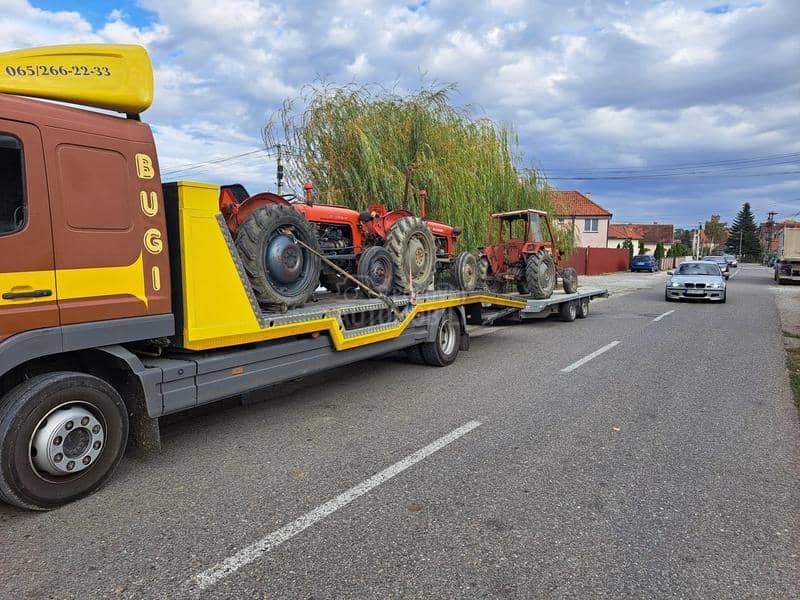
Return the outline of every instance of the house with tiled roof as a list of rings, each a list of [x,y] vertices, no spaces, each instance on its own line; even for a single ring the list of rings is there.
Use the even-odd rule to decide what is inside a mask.
[[[652,255],[658,243],[662,243],[665,251],[670,249],[674,241],[674,226],[670,224],[637,224],[629,223],[627,224],[613,224],[609,226],[607,247],[615,248],[626,240],[631,240],[634,244],[634,250],[638,254],[639,242],[644,242],[646,253]]]
[[[589,194],[573,191],[549,191],[549,197],[555,213],[558,225],[562,227],[571,227],[574,232],[575,247],[608,247],[608,228],[612,213],[593,201]]]

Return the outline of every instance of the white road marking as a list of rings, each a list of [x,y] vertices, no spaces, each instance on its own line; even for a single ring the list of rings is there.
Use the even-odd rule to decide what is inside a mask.
[[[618,345],[621,341],[614,341],[595,351],[565,368],[560,371],[564,373],[570,372],[576,369],[600,355]]]
[[[675,312],[674,309],[669,311],[668,311],[656,317],[651,321],[653,322],[657,322],[664,318],[665,317]]]
[[[194,596],[262,556],[281,544],[288,540],[387,481],[478,427],[482,424],[473,420],[443,436],[428,445],[344,492],[256,542],[244,548],[237,553],[189,579],[184,585],[186,590]]]

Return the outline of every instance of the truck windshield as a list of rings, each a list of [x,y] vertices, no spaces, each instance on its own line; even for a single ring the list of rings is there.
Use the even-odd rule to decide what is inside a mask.
[[[14,137],[0,133],[0,235],[7,235],[21,230],[25,223],[25,204],[23,176],[22,148],[20,142]]]

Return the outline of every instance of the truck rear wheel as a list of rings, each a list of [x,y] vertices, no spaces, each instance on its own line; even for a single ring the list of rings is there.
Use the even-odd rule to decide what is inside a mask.
[[[434,279],[436,263],[436,250],[434,237],[427,225],[419,217],[408,216],[400,219],[392,226],[386,238],[385,247],[391,256],[394,267],[394,289],[402,293],[427,291]]]
[[[318,244],[313,228],[303,215],[288,206],[278,205],[265,205],[253,211],[239,228],[236,239],[236,246],[258,301],[263,304],[298,306],[304,304],[314,292],[320,280],[320,258],[295,242],[293,236],[318,252]]]
[[[357,275],[359,280],[376,292],[383,294],[390,294],[394,279],[394,267],[392,259],[389,253],[385,248],[378,246],[372,246],[367,248],[361,253],[357,269]]]
[[[528,259],[526,264],[525,277],[528,291],[534,299],[546,299],[551,297],[555,286],[555,264],[552,256],[543,250],[535,254],[532,254]]]
[[[457,314],[451,309],[446,309],[442,314],[437,326],[437,330],[435,340],[431,342],[425,342],[419,345],[421,355],[425,363],[432,366],[448,366],[454,362],[459,352],[461,339],[461,326]]]
[[[108,383],[94,376],[70,372],[55,372],[34,377],[20,384],[11,390],[0,407],[0,499],[22,508],[37,510],[49,510],[91,494],[108,481],[122,457],[128,435],[128,419],[126,406],[118,393]]]
[[[454,278],[457,288],[464,291],[472,291],[476,288],[478,276],[478,266],[477,261],[474,255],[466,251],[459,254],[456,258],[453,266]]]

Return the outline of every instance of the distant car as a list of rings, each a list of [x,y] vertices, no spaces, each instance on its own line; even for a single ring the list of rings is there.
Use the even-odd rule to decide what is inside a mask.
[[[729,278],[730,272],[730,266],[728,262],[724,256],[706,256],[702,258],[702,261],[713,262],[717,264],[720,268],[725,279]]]
[[[637,255],[631,260],[630,271],[635,272],[641,271],[656,272],[659,270],[658,262],[653,256],[647,255]]]
[[[668,272],[669,278],[666,283],[665,296],[665,301],[671,301],[683,299],[704,299],[726,303],[727,283],[718,263],[709,261],[687,261],[680,264],[675,271]]]
[[[730,266],[735,268],[738,267],[738,262],[735,256],[731,255],[727,254],[729,255],[724,255],[724,257]]]

